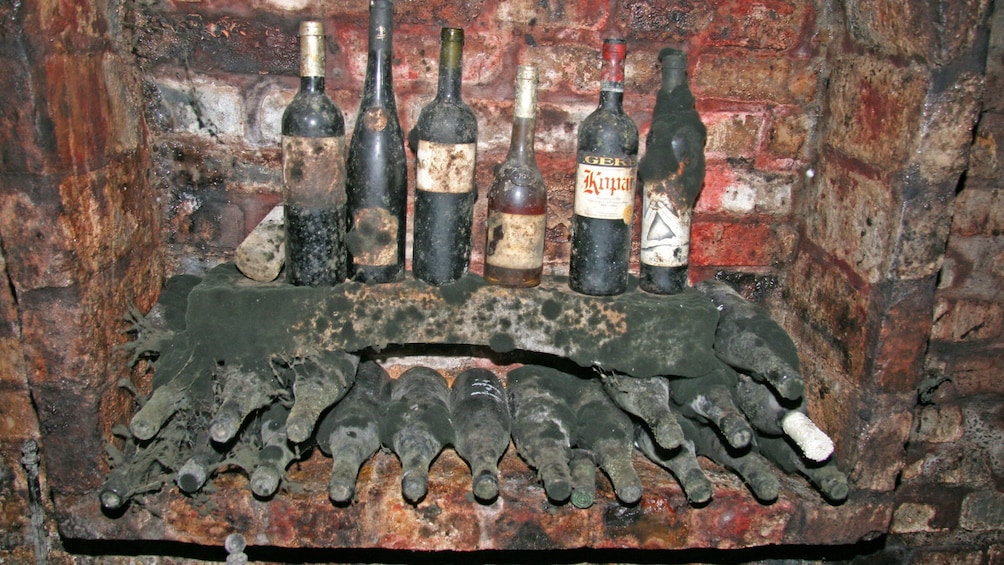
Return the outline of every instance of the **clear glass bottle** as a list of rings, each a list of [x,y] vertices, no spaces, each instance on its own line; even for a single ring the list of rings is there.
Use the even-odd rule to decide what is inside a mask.
[[[627,47],[624,39],[606,39],[602,51],[603,67],[598,108],[583,121],[579,128],[577,146],[577,166],[570,256],[569,285],[575,291],[591,295],[615,295],[626,291],[636,184],[639,137],[637,125],[623,110],[624,70]]]
[[[286,280],[294,285],[329,286],[343,281],[346,277],[345,222],[345,130],[342,112],[325,92],[324,49],[324,28],[321,22],[307,21],[301,23],[299,30],[301,71],[300,88],[283,113],[281,124],[282,146]]]
[[[531,287],[539,284],[542,275],[547,199],[545,183],[535,158],[534,143],[536,108],[537,68],[531,64],[517,67],[516,88],[512,134],[508,153],[495,176],[488,193],[488,209],[484,266],[484,278],[488,283],[514,287]]]
[[[475,183],[476,148],[478,128],[474,112],[461,98],[463,30],[456,28],[442,28],[438,87],[435,99],[421,110],[415,129],[417,136],[416,181],[413,228],[412,270],[415,277],[430,284],[442,285],[457,281],[469,271],[473,209],[477,194]]]
[[[643,193],[640,262],[640,287],[650,293],[671,294],[679,292],[687,287],[692,210],[703,184],[705,173],[704,149],[706,138],[706,130],[695,107],[695,100],[687,83],[686,56],[682,51],[665,47],[658,55],[663,67],[662,85],[657,95],[650,131],[647,137],[646,151],[638,166]]]
[[[350,225],[346,241],[349,259],[348,276],[353,280],[366,283],[381,283],[401,280],[404,276],[407,197],[407,175],[403,133],[400,126],[392,84],[392,36],[393,4],[392,0],[370,0],[370,11],[367,67],[362,98],[347,156],[346,171],[347,210]]]

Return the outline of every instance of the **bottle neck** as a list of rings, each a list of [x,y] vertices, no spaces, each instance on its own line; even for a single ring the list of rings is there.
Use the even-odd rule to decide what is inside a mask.
[[[437,98],[445,100],[459,100],[461,96],[462,68],[462,43],[455,41],[444,41],[441,46],[438,81]]]
[[[605,41],[602,52],[603,63],[601,74],[601,89],[599,103],[600,107],[611,110],[620,110],[622,107],[624,87],[626,47],[622,40],[610,39]]]
[[[506,159],[507,161],[530,162],[535,159],[534,143],[535,127],[535,117],[515,117],[513,121],[513,125],[510,144]]]
[[[393,104],[392,89],[392,26],[393,6],[389,1],[375,0],[371,4],[369,27],[367,69],[364,90],[364,99],[371,101],[377,101]]]
[[[680,86],[686,84],[687,78],[687,73],[685,68],[664,68],[662,78],[662,90],[667,93],[671,92]]]
[[[531,161],[534,157],[534,139],[537,103],[537,77],[535,68],[519,67],[517,75],[512,135],[507,160],[513,159],[523,162]]]
[[[318,92],[323,93],[325,90],[325,80],[324,76],[301,76],[300,81],[300,90],[306,92]]]

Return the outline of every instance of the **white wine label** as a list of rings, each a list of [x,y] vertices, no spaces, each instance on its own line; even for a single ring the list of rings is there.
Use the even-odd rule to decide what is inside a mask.
[[[632,159],[587,155],[582,158],[577,167],[574,203],[574,214],[595,219],[622,220],[627,224],[631,224],[635,194],[636,172],[636,161]]]
[[[643,192],[643,206],[640,247],[640,261],[645,264],[657,267],[678,267],[688,265],[689,255],[692,209],[688,207],[678,205],[671,196],[671,186],[676,180],[674,175],[670,178],[645,186]]]
[[[471,192],[474,188],[476,149],[476,143],[456,144],[445,144],[419,139],[416,162],[416,189],[429,192],[458,194]]]
[[[282,136],[282,154],[284,198],[288,202],[311,208],[337,206],[345,202],[345,137],[321,137],[317,138],[294,136]]]
[[[399,224],[398,219],[385,208],[372,207],[360,209],[354,216],[354,224],[352,230],[357,236],[358,244],[352,247],[353,258],[353,264],[365,266],[388,266],[396,264],[398,259],[397,238]]]
[[[540,267],[543,261],[544,241],[546,218],[545,214],[535,215],[524,215],[494,212],[487,217],[487,243],[484,262],[496,267],[511,269],[530,269]]]

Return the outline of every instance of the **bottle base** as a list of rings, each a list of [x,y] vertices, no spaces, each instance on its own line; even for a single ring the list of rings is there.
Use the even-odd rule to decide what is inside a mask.
[[[688,266],[672,267],[654,267],[642,263],[640,273],[639,285],[642,290],[654,294],[666,295],[679,293],[688,287]]]
[[[483,277],[487,283],[500,286],[519,288],[526,288],[538,286],[541,280],[542,269],[511,269],[495,267],[485,263]]]
[[[402,265],[382,266],[361,266],[355,265],[350,267],[349,280],[366,284],[377,284],[399,282],[404,279],[404,270]]]

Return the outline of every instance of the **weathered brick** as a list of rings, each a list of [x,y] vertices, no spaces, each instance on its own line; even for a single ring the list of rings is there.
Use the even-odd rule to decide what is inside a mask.
[[[1004,195],[1000,188],[983,188],[968,186],[968,182],[966,187],[957,196],[954,205],[954,211],[952,227],[952,240],[960,236],[999,236],[1004,234]]]
[[[875,402],[872,421],[866,422],[859,438],[858,452],[860,456],[850,474],[858,488],[887,492],[895,489],[899,475],[905,463],[905,447],[912,425],[912,416],[902,400],[894,400],[890,402],[883,407],[883,402]]]
[[[712,112],[705,112],[701,117],[707,128],[707,142],[705,148],[706,153],[710,156],[730,158],[745,157],[751,157],[757,150],[759,145],[761,129],[764,123],[764,116],[754,113]]]
[[[722,212],[739,215],[755,213],[782,216],[791,212],[792,193],[796,178],[793,173],[774,173],[720,164],[710,166],[709,169],[722,169],[706,176],[706,183],[695,206],[696,212]]]
[[[935,507],[930,505],[912,502],[907,502],[901,504],[895,509],[890,527],[890,533],[899,534],[938,531],[929,525],[936,515],[936,511]]]
[[[969,346],[962,347],[957,344],[932,343],[930,358],[943,366],[945,374],[951,379],[951,397],[956,398],[965,398],[983,394],[998,395],[1004,394],[1004,381],[1000,374],[1000,360],[1004,358],[1004,348],[999,344],[980,347]]]
[[[998,302],[990,302],[979,300],[949,299],[941,296],[937,301],[934,313],[934,322],[931,339],[954,342],[985,341],[999,339],[1004,333],[1004,305]]]
[[[617,24],[619,29],[628,30],[631,36],[645,40],[662,42],[679,41],[701,35],[711,27],[717,16],[715,7],[712,3],[693,0],[629,0],[618,5]]]
[[[977,28],[987,15],[988,0],[967,0],[959,2],[948,0],[939,0],[935,2],[899,2],[895,0],[866,1],[852,0],[846,4],[845,12],[850,30],[855,39],[882,53],[906,57],[920,57],[938,63],[944,63],[958,57],[962,51],[970,49],[979,36]]]
[[[767,130],[764,150],[776,158],[782,158],[804,160],[808,158],[810,149],[809,136],[816,126],[816,117],[810,113],[794,110],[785,112],[779,112],[775,111]]]
[[[920,410],[916,418],[916,427],[911,441],[917,441],[935,443],[944,443],[958,441],[963,436],[963,415],[960,406],[929,406]]]
[[[1004,493],[996,491],[984,490],[970,493],[963,499],[959,525],[966,530],[977,531],[1000,530],[1004,529]]]
[[[981,565],[983,562],[983,553],[980,551],[974,551],[970,548],[953,550],[930,550],[921,548],[914,553],[911,561],[911,565]]]
[[[920,125],[921,130],[919,142],[913,157],[913,164],[928,183],[949,183],[955,186],[961,173],[968,164],[973,135],[980,109],[983,89],[982,77],[974,74],[964,74],[953,83],[943,87],[941,92],[933,93],[926,102]]]
[[[876,383],[884,390],[892,392],[910,392],[915,390],[922,372],[925,347],[929,340],[935,281],[931,279],[916,281],[889,281],[874,288],[872,299],[872,322],[878,327],[873,351],[869,352],[872,373]]]
[[[205,77],[195,77],[184,81],[162,78],[157,85],[166,111],[170,114],[173,132],[193,133],[212,138],[217,137],[239,139],[245,134],[246,113],[244,109],[244,97],[238,87]]]
[[[46,95],[48,101],[47,108],[51,121],[60,163],[73,166],[76,172],[97,170],[104,166],[109,135],[109,97],[104,77],[103,56],[56,55],[49,58],[45,63]]]
[[[797,234],[789,226],[766,221],[762,223],[736,223],[707,220],[696,218],[692,224],[690,262],[695,265],[744,266],[761,266],[787,262],[793,252],[797,239]]]
[[[49,123],[36,113],[35,107],[38,102],[35,96],[6,96],[0,107],[0,163],[6,173],[38,173],[42,171],[50,146],[55,144]],[[23,57],[0,57],[0,76],[4,76],[8,92],[31,93],[34,89],[30,67]]]
[[[967,445],[951,444],[950,445],[925,446],[930,452],[924,453],[922,457],[904,468],[902,478],[903,484],[925,484],[963,486],[973,486],[988,485],[992,483],[991,471],[985,454]]]
[[[783,51],[794,48],[801,39],[808,18],[813,16],[812,6],[808,3],[779,0],[752,3],[743,1],[722,2],[718,4],[716,23],[708,35],[709,44],[715,45]]]
[[[434,0],[413,3],[405,2],[395,3],[395,22],[420,24],[425,25],[433,24],[443,26],[468,27],[485,15],[486,0]]]
[[[7,176],[4,180],[5,197],[0,200],[0,226],[7,262],[7,273],[13,286],[20,292],[35,288],[68,286],[74,280],[76,258],[73,254],[72,246],[63,225],[52,221],[61,214],[57,187],[50,180],[30,175]]]
[[[835,67],[831,73],[827,96],[830,101],[830,111],[824,118],[823,126],[827,143],[842,153],[886,171],[901,171],[916,144],[916,132],[929,82],[928,72],[918,65],[896,66],[886,60],[868,56],[848,56],[836,62]]]
[[[807,235],[818,245],[852,268],[869,283],[876,283],[884,279],[888,271],[888,258],[891,253],[898,222],[896,215],[898,208],[893,188],[883,181],[871,178],[831,160],[825,160],[820,163],[813,181],[806,184],[804,202],[808,209],[805,218]]]
[[[746,101],[759,101],[768,100],[777,104],[805,104],[813,101],[817,93],[817,75],[814,62],[806,59],[779,57],[756,57],[748,56],[740,58],[717,53],[705,53],[700,56],[692,81],[692,87],[697,98],[711,98]]]
[[[7,441],[23,441],[38,437],[38,419],[29,394],[26,388],[14,388],[0,387],[0,405],[3,409],[0,413],[0,437]]]
[[[940,286],[943,290],[950,291],[969,300],[1000,301],[1001,282],[1004,278],[1004,235],[989,237],[955,237],[950,240],[941,273]]]

